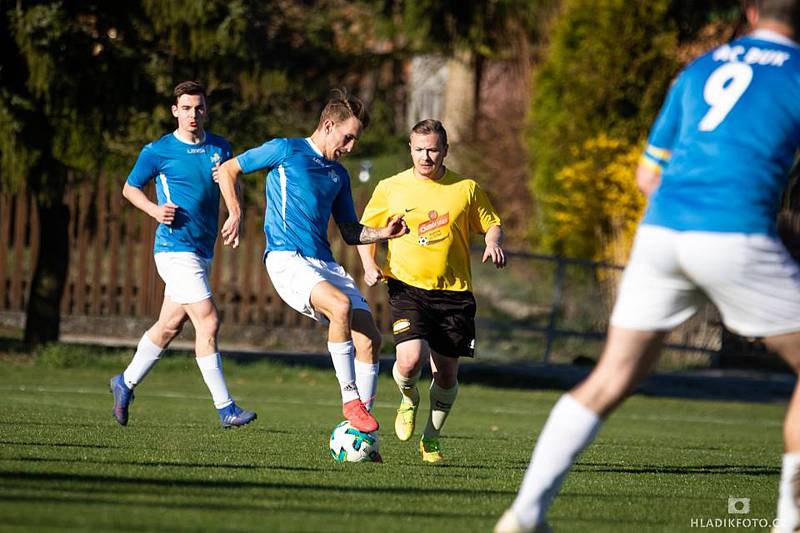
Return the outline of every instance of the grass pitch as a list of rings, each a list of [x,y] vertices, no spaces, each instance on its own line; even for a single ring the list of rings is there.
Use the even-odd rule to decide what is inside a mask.
[[[342,419],[333,372],[266,362],[225,364],[230,389],[240,404],[259,413],[259,419],[245,428],[223,431],[192,357],[167,356],[138,389],[128,428],[119,427],[112,418],[108,379],[123,368],[130,356],[118,352],[78,364],[74,357],[58,368],[32,358],[3,357],[0,367],[0,531],[368,531],[391,532],[489,531],[516,494],[538,432],[560,392],[513,390],[464,384],[442,440],[445,463],[426,465],[419,460],[416,439],[402,444],[392,434],[396,394],[392,381],[382,376],[376,413],[383,426],[381,448],[385,464],[337,464],[327,455],[328,432]],[[782,405],[678,400],[635,397],[613,416],[573,470],[550,515],[554,531],[682,531],[732,518],[773,519],[781,453]],[[750,498],[750,514],[728,514],[728,498]],[[418,434],[424,424],[425,409],[418,420]]]

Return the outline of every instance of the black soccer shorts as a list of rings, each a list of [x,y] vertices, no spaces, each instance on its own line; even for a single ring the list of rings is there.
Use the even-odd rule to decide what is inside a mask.
[[[427,290],[419,289],[392,278],[388,279],[389,301],[393,324],[393,332],[395,344],[414,339],[426,340],[432,350],[441,355],[449,357],[474,357],[476,304],[473,294],[467,291]]]

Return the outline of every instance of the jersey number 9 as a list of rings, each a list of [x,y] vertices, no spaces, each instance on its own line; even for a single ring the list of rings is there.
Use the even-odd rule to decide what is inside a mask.
[[[699,131],[712,131],[718,127],[735,105],[751,83],[753,76],[752,67],[745,63],[733,62],[725,64],[714,70],[707,80],[704,89],[704,99],[711,107],[699,123]]]

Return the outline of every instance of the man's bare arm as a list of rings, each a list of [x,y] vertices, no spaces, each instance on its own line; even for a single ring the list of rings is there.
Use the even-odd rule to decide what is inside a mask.
[[[169,225],[174,221],[177,206],[171,203],[164,204],[160,206],[150,200],[144,192],[126,182],[123,188],[122,195],[136,207],[162,224]]]
[[[359,245],[380,242],[405,235],[409,231],[402,215],[394,215],[389,220],[387,226],[380,228],[374,228],[362,225],[358,222],[346,222],[338,224],[343,240],[349,245]]]
[[[218,173],[220,191],[228,211],[228,217],[223,225],[221,232],[224,246],[230,244],[233,248],[237,248],[239,244],[239,232],[241,220],[240,186],[237,178],[242,174],[242,169],[235,157],[223,163],[219,168]]]

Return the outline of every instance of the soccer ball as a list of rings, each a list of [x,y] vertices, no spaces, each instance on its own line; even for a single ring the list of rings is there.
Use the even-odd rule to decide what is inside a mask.
[[[355,428],[347,421],[342,421],[331,432],[329,445],[331,457],[338,462],[362,462],[366,461],[381,462],[381,458],[379,452],[379,437],[377,432],[367,433],[360,431]]]

